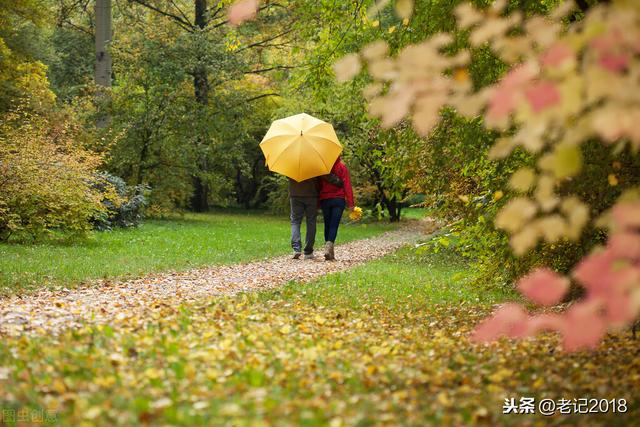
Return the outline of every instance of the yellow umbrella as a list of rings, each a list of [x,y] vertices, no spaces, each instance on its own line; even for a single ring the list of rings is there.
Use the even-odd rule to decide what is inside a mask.
[[[314,177],[330,173],[332,166],[343,149],[332,126],[333,125],[303,113],[274,121],[260,144],[269,170],[285,175],[297,181],[301,181]]]

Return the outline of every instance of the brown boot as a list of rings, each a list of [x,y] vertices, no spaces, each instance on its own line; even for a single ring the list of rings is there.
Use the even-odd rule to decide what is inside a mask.
[[[328,241],[326,242],[325,243],[325,247],[324,254],[325,260],[335,260],[334,253],[334,243],[329,241]]]

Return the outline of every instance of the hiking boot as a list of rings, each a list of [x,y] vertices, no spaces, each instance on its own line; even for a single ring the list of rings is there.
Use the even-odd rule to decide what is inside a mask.
[[[295,252],[292,258],[295,259],[299,259],[301,257],[302,253],[300,252]]]
[[[305,254],[304,257],[305,260],[311,260],[315,258],[315,255],[312,253],[308,253],[310,254]]]
[[[334,253],[334,243],[330,241],[326,241],[325,244],[324,254],[325,260],[335,260]]]

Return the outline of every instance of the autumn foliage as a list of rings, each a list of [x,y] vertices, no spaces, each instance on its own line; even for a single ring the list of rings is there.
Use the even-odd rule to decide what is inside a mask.
[[[91,229],[91,221],[97,214],[106,212],[102,200],[106,197],[116,197],[107,186],[103,186],[104,191],[98,190],[95,185],[96,178],[95,173],[102,159],[98,155],[83,147],[80,128],[66,114],[58,113],[47,117],[24,111],[18,111],[4,116],[0,130],[0,233],[0,240],[6,240],[12,236],[26,234],[35,237],[54,230],[61,230],[77,234],[81,234]]]
[[[378,41],[367,46],[359,53],[346,56],[334,66],[338,80],[349,80],[365,65],[374,81],[363,92],[370,101],[370,113],[380,118],[384,126],[392,127],[408,116],[418,132],[426,137],[439,122],[441,108],[449,105],[466,117],[482,116],[486,126],[502,133],[488,155],[495,160],[508,157],[517,147],[536,157],[535,167],[518,169],[508,182],[515,194],[496,216],[495,226],[510,234],[510,245],[515,255],[522,256],[541,243],[551,244],[567,241],[579,241],[586,227],[596,225],[608,232],[607,244],[580,260],[567,278],[546,268],[536,269],[519,281],[517,287],[526,297],[541,305],[555,305],[563,299],[571,281],[585,288],[585,296],[561,314],[542,314],[531,316],[520,305],[510,304],[501,308],[475,331],[474,339],[486,342],[504,334],[513,337],[530,336],[544,330],[555,330],[563,336],[565,350],[576,350],[597,345],[607,330],[629,325],[640,313],[640,193],[631,187],[603,216],[594,217],[588,204],[565,188],[582,171],[584,146],[595,139],[612,148],[612,156],[629,150],[635,155],[640,147],[640,135],[637,124],[640,114],[640,42],[640,4],[621,1],[591,8],[582,21],[566,24],[574,3],[566,2],[548,16],[524,17],[521,12],[506,13],[504,1],[499,1],[483,11],[466,4],[460,5],[455,12],[459,30],[468,32],[470,47],[450,54],[455,36],[441,33],[419,44],[410,45],[391,58],[386,42]],[[468,71],[472,65],[472,50],[488,46],[510,69],[496,84],[479,89],[475,87]],[[608,176],[611,187],[619,185],[615,175]]]

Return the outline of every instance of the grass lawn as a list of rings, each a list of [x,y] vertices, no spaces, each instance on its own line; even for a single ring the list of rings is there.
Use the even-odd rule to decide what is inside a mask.
[[[86,241],[62,242],[52,241],[34,244],[0,244],[0,294],[4,294],[33,289],[48,285],[63,285],[69,287],[90,279],[139,276],[147,273],[171,270],[180,270],[209,265],[234,263],[281,255],[289,252],[290,226],[286,215],[276,216],[254,213],[220,213],[188,214],[182,218],[162,220],[148,220],[138,229],[116,230],[109,232],[93,232]],[[396,227],[387,223],[355,224],[350,223],[340,227],[339,242],[369,237]],[[317,235],[317,248],[321,250],[323,227],[320,220]]]
[[[444,251],[436,253],[417,254],[413,248],[406,247],[390,255],[350,270],[325,276],[309,284],[291,283],[279,290],[262,294],[262,298],[283,298],[287,300],[301,298],[312,304],[353,309],[360,309],[363,304],[378,304],[398,312],[423,309],[437,303],[448,303],[455,304],[467,302],[484,304],[501,302],[508,296],[497,290],[482,290],[472,285],[474,274],[465,260],[451,252]],[[516,298],[515,294],[509,296]]]

